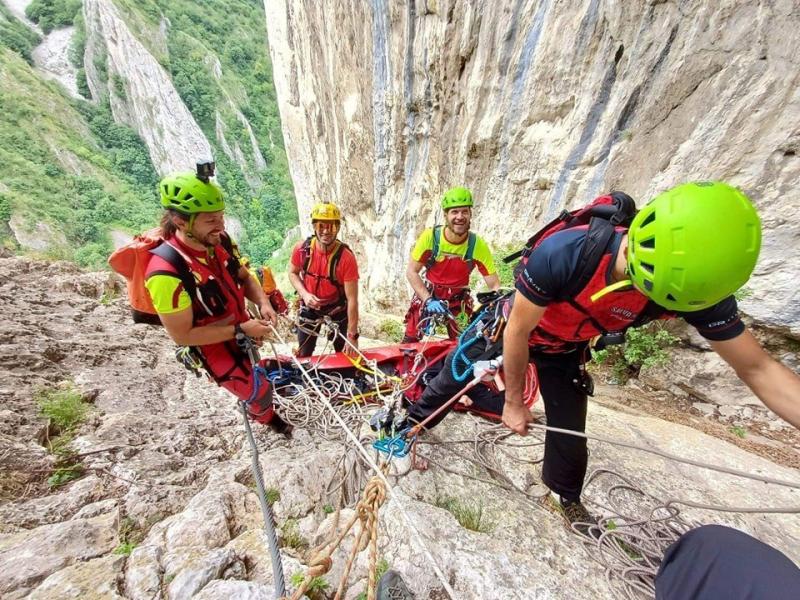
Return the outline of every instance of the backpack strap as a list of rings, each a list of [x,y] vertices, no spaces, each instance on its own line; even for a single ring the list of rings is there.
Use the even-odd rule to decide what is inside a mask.
[[[432,268],[436,263],[436,259],[439,254],[441,244],[442,226],[437,226],[433,228],[433,237],[431,254],[428,259],[425,266],[426,270]],[[467,264],[470,271],[472,270],[474,263],[474,252],[477,241],[476,233],[470,232],[467,241],[467,248],[464,256],[464,260]]]
[[[173,247],[170,244],[162,242],[160,245],[150,250],[150,253],[163,259],[173,267],[182,283],[185,290],[192,301],[197,297],[197,289],[195,279],[186,261],[180,253]]]
[[[580,291],[584,289],[593,276],[615,232],[615,227],[610,221],[600,217],[592,217],[590,222],[585,241],[581,250],[574,275],[570,283],[560,294],[564,297],[570,299],[575,297]]]
[[[465,254],[464,259],[467,264],[469,270],[471,271],[474,265],[474,259],[473,261],[474,252],[477,241],[477,237],[475,233],[470,232],[468,238],[467,249]]]
[[[442,226],[434,226],[432,233],[432,245],[431,254],[428,259],[425,266],[427,270],[431,269],[436,263],[436,259],[439,253],[441,242]]]
[[[308,274],[311,261],[311,246],[314,236],[309,236],[302,244],[301,249],[303,260],[303,264],[302,269],[303,275]]]
[[[229,273],[235,282],[239,282],[239,271],[242,265],[239,255],[238,248],[235,248],[233,243],[227,232],[223,232],[220,237],[220,244],[226,251],[230,257],[227,267]]]
[[[337,288],[340,298],[344,298],[344,286],[340,283],[336,277],[336,271],[342,255],[345,249],[349,249],[348,245],[338,240],[335,241],[336,246],[328,261],[328,265],[327,274],[323,276],[313,275],[309,271],[312,255],[312,245],[314,242],[314,236],[311,236],[302,243],[301,250],[303,257],[303,263],[302,272],[304,276],[309,275],[317,279],[327,279]]]

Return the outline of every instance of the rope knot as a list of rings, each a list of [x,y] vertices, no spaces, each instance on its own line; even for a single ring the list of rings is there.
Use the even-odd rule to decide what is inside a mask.
[[[309,561],[306,577],[315,577],[324,575],[331,569],[332,563],[332,559],[328,553],[319,552],[313,555]]]

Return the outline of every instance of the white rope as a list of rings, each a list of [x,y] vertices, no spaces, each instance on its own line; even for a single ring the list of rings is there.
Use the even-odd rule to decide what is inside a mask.
[[[318,394],[335,419],[343,429],[347,436],[362,455],[367,463],[384,483],[392,501],[396,504],[408,527],[412,533],[412,536],[419,545],[432,567],[436,575],[449,597],[453,600],[457,598],[454,591],[446,579],[431,553],[426,546],[420,534],[408,513],[398,498],[394,495],[392,486],[360,441],[350,429],[335,409],[326,396],[319,388],[316,383],[310,376],[300,361],[292,354],[292,360],[308,383]],[[270,328],[281,343],[286,343],[275,327],[270,324]]]

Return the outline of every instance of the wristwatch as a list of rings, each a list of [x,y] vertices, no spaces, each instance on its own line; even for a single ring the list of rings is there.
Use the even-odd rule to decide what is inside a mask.
[[[243,331],[241,324],[238,323],[234,325],[234,339],[235,339],[241,334],[242,336],[246,336],[246,335]]]
[[[354,332],[356,333],[347,333],[347,337],[352,340],[358,340],[360,336],[359,332]]]

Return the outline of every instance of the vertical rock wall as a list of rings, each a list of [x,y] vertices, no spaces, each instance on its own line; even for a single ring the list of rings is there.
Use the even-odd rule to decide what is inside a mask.
[[[209,143],[175,88],[167,72],[131,31],[111,0],[84,0],[84,12],[87,34],[85,65],[88,85],[94,99],[108,95],[115,120],[125,123],[135,130],[146,144],[154,167],[162,175],[172,171],[192,169],[198,158],[212,156]],[[95,56],[106,55],[107,75],[105,79],[98,73]]]
[[[623,189],[642,203],[666,187],[691,179],[723,179],[741,187],[756,201],[765,223],[764,249],[743,308],[764,324],[787,327],[800,336],[800,304],[795,281],[800,274],[800,157],[796,156],[800,145],[800,48],[789,42],[800,28],[800,14],[792,0],[754,1],[742,0],[701,1],[501,0],[477,3],[464,0],[353,0],[331,3],[265,0],[268,32],[286,144],[302,217],[315,200],[329,198],[341,204],[348,218],[345,234],[359,252],[366,289],[374,302],[385,307],[408,298],[402,272],[412,242],[423,227],[439,217],[436,208],[442,190],[463,183],[476,193],[475,229],[496,245],[518,242],[564,207],[578,206],[604,190]]]

